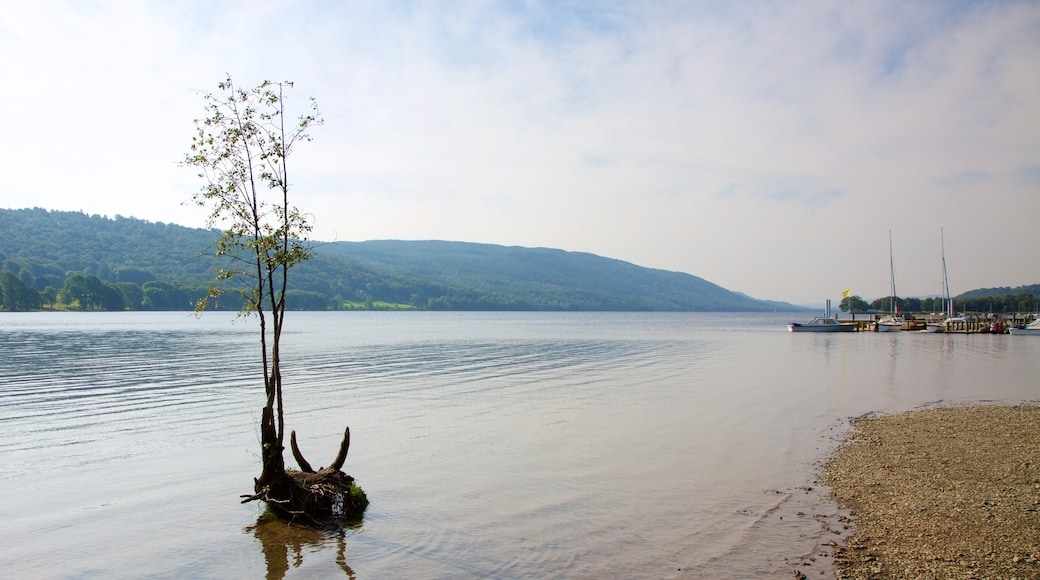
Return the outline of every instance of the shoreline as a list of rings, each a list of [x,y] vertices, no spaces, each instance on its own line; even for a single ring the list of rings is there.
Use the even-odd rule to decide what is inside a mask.
[[[976,405],[963,407],[941,407],[893,415],[860,417],[834,457],[825,463],[820,483],[829,487],[831,500],[852,513],[853,534],[834,549],[833,560],[837,578],[1040,578],[1040,405],[996,406]]]

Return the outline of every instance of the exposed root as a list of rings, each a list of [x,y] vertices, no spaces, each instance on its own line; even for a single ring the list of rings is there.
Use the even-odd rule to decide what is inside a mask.
[[[303,456],[297,445],[296,434],[295,430],[292,430],[290,434],[290,443],[292,454],[303,472],[314,473],[314,470]]]
[[[354,478],[340,471],[349,449],[350,433],[347,427],[337,456],[329,467],[314,471],[299,450],[294,431],[290,436],[290,446],[301,471],[283,470],[276,476],[263,481],[255,480],[255,495],[242,495],[242,503],[259,500],[264,501],[274,514],[293,523],[322,526],[331,523],[340,523],[360,520],[369,502],[362,489],[355,484]]]
[[[360,520],[368,503],[367,497],[351,476],[337,470],[326,469],[318,472],[310,473],[295,471],[287,471],[284,478],[265,487],[245,501],[263,500],[274,513],[291,522],[307,525],[323,525],[335,522],[356,521]]]
[[[329,469],[339,471],[346,459],[350,443],[350,431],[349,426],[345,428],[344,436],[341,442],[340,448],[338,453],[332,464],[329,467]]]

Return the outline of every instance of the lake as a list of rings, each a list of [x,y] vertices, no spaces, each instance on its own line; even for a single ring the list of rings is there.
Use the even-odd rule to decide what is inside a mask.
[[[825,544],[837,538],[836,509],[813,483],[821,465],[843,440],[851,418],[873,412],[892,413],[941,404],[1038,402],[1040,337],[906,333],[792,334],[785,323],[810,317],[798,314],[289,312],[284,343],[286,426],[297,431],[302,451],[315,467],[333,460],[345,425],[352,429],[352,446],[343,470],[356,477],[372,502],[361,525],[323,533],[261,522],[259,505],[238,503],[259,473],[257,424],[263,396],[255,321],[224,313],[175,313],[0,313],[0,571],[13,578],[327,578],[630,578],[791,577],[793,568],[824,574],[830,569]]]

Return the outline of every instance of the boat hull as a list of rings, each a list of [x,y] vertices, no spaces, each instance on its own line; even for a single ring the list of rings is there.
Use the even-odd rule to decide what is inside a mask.
[[[956,317],[952,318],[948,318],[939,323],[930,323],[926,324],[926,332],[933,333],[966,333],[968,321],[962,317]]]
[[[790,332],[852,332],[856,330],[856,325],[852,324],[843,324],[823,326],[819,326],[807,325],[795,323],[791,323],[788,328]]]

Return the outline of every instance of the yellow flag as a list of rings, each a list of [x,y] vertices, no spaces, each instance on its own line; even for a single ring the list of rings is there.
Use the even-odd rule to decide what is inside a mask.
[[[845,298],[849,297],[851,294],[851,290],[849,289],[847,289],[842,292],[842,297]]]

